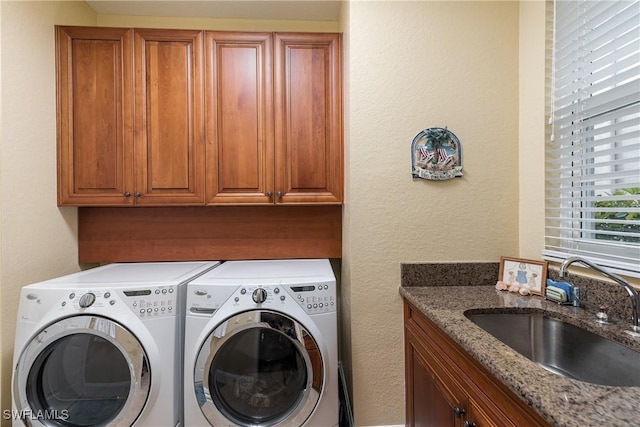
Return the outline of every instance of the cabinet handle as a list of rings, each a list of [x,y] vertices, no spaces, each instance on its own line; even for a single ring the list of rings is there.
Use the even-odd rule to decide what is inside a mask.
[[[276,194],[278,198],[282,198],[283,194],[281,191],[278,191]]]
[[[141,197],[141,193],[139,192],[135,192],[134,195],[135,198],[137,198]]]
[[[123,197],[127,198],[130,197],[130,192],[126,191],[128,192],[124,192],[123,195]]]
[[[472,422],[466,421],[464,423],[464,427],[476,427],[476,424]]]
[[[453,410],[456,417],[460,418],[460,417],[466,413],[465,409],[457,407],[456,406]]]
[[[269,190],[266,194],[270,199],[273,195],[274,194],[270,191]]]

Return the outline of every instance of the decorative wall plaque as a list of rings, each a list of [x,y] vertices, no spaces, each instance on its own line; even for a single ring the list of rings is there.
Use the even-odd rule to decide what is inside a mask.
[[[425,129],[418,133],[414,138],[411,145],[412,175],[413,179],[446,180],[462,176],[462,154],[460,141],[453,133],[446,128],[435,127]]]

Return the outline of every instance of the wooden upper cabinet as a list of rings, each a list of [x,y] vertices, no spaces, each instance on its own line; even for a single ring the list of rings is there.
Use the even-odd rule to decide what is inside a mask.
[[[294,33],[250,33],[206,32],[205,53],[206,59],[207,175],[207,204],[341,204],[343,188],[341,48],[340,34]]]
[[[275,115],[276,203],[317,203],[338,204],[342,203],[343,187],[342,101],[341,60],[341,38],[340,34],[275,33]]]
[[[205,196],[204,178],[205,168],[204,107],[202,88],[203,66],[203,32],[188,30],[135,30],[134,46],[135,78],[135,136],[134,140],[136,177],[135,196],[137,205],[193,205],[204,204]]]
[[[207,150],[207,204],[272,204],[274,188],[274,151],[272,85],[272,33],[261,33],[207,32],[205,36],[206,67],[205,90]]]
[[[341,35],[325,33],[261,33],[56,26],[58,153],[58,204],[74,206],[133,206],[319,204],[341,204],[343,196],[342,90],[341,71]]]
[[[62,27],[56,27],[57,118],[58,205],[126,206],[133,203],[133,199],[125,194],[133,189],[132,162],[132,144],[133,106],[130,94],[132,86],[131,48],[132,31],[127,29],[87,27]]]

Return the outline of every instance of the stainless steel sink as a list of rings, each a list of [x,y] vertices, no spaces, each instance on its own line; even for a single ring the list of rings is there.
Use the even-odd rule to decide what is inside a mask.
[[[618,343],[566,322],[536,313],[516,313],[512,312],[486,313],[479,313],[469,309],[465,314],[471,321],[513,349],[551,372],[570,378],[595,384],[614,386],[640,386],[640,353]]]

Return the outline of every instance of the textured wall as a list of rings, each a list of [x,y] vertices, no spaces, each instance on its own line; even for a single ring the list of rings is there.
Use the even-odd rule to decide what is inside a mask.
[[[427,261],[497,261],[501,255],[518,254],[518,2],[467,2],[357,1],[351,3],[345,30],[348,34],[349,79],[346,109],[347,193],[344,237],[348,240],[343,261],[343,283],[348,282],[350,298],[351,364],[356,426],[401,424],[404,419],[404,397],[402,307],[398,289],[400,278],[400,262]],[[464,178],[445,182],[412,181],[410,173],[410,144],[417,131],[430,126],[448,126],[462,141]]]
[[[520,219],[519,232],[520,245],[519,256],[524,258],[541,259],[541,252],[544,247],[544,204],[544,162],[546,134],[545,123],[545,42],[545,1],[521,1],[520,6],[519,39],[519,68],[520,72],[519,97],[519,215]]]
[[[56,207],[56,144],[54,24],[95,25],[96,14],[83,2],[45,2],[3,1],[1,19],[2,43],[2,135],[0,141],[0,236],[0,277],[2,325],[1,339],[2,379],[0,405],[1,409],[10,409],[10,385],[16,312],[20,288],[27,284],[78,270],[76,239],[76,209]]]
[[[334,21],[311,21],[277,20],[238,19],[175,17],[133,16],[115,15],[104,15],[100,14],[97,21],[97,25],[101,26],[124,27],[153,28],[170,28],[225,31],[270,31],[317,32],[338,32],[338,23]]]
[[[345,371],[348,390],[348,394],[352,392],[351,361],[351,288],[350,265],[351,256],[350,233],[350,208],[351,204],[349,183],[351,174],[350,167],[350,140],[348,136],[350,132],[350,97],[350,34],[349,30],[350,2],[342,2],[339,19],[340,25],[340,30],[343,34],[343,95],[344,159],[345,168],[344,173],[345,185],[344,189],[343,226],[342,264],[339,313],[340,326],[339,337],[339,357]]]

